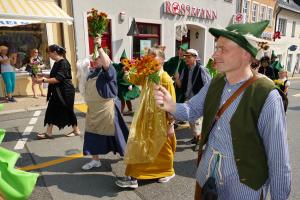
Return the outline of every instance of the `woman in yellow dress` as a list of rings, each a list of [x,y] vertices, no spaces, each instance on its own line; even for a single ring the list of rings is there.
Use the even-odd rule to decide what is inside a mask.
[[[124,159],[126,164],[125,177],[116,181],[116,183],[119,187],[126,188],[137,188],[138,184],[137,179],[145,180],[146,179],[158,179],[158,182],[163,183],[167,182],[175,176],[174,168],[173,167],[174,155],[176,148],[176,138],[174,132],[174,121],[171,115],[156,106],[153,92],[154,83],[147,78],[137,77],[133,74],[129,75],[129,82],[135,85],[141,85],[142,87],[140,98],[140,104],[138,109],[133,118],[133,121],[131,126]],[[173,81],[167,73],[163,71],[163,65],[165,58],[165,54],[161,48],[153,48],[149,50],[148,55],[153,55],[160,65],[160,84],[170,92],[175,101],[176,96]]]

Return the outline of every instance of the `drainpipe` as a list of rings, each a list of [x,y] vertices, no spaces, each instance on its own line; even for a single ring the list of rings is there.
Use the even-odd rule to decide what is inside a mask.
[[[61,22],[60,25],[60,29],[62,44],[62,45],[65,49],[65,41],[63,28],[63,24]],[[62,5],[61,0],[58,0],[58,5],[61,9],[62,7]]]

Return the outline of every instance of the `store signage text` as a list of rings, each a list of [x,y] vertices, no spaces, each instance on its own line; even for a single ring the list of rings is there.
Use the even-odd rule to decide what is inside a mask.
[[[213,20],[217,18],[217,14],[216,10],[195,7],[188,4],[181,3],[175,2],[165,1],[164,4],[164,13],[176,15],[182,15],[182,16],[186,15],[191,17],[195,17],[204,19],[208,19]]]
[[[29,22],[23,21],[9,20],[0,20],[0,25],[9,25],[7,26],[12,25],[25,25],[29,24]]]

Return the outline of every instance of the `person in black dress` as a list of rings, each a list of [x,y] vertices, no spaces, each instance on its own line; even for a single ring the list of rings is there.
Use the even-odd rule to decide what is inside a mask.
[[[43,139],[52,138],[52,130],[54,125],[61,129],[67,126],[72,126],[73,130],[65,136],[75,136],[81,134],[77,125],[77,119],[74,112],[73,107],[74,107],[75,89],[72,83],[71,66],[67,59],[65,59],[65,54],[66,52],[64,48],[57,45],[51,45],[47,48],[47,52],[50,58],[55,61],[55,62],[50,72],[49,78],[37,78],[36,81],[38,83],[49,83],[47,97],[48,105],[45,116],[44,122],[44,126],[48,125],[47,126],[47,131],[44,133],[40,133],[37,135],[38,139]]]

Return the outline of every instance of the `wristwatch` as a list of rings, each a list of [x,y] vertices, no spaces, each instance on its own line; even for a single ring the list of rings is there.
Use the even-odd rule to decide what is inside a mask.
[[[44,79],[43,77],[42,82],[45,83],[45,78]]]

